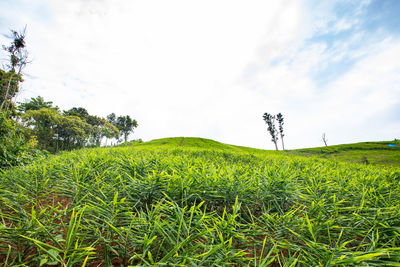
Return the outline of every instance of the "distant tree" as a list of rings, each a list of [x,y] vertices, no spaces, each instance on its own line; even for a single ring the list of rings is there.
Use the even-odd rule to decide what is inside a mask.
[[[3,48],[9,55],[9,60],[7,76],[8,81],[6,85],[1,91],[2,95],[1,100],[0,109],[7,111],[12,103],[12,99],[16,94],[19,90],[19,84],[22,80],[21,76],[23,68],[25,67],[28,62],[28,53],[25,46],[26,26],[23,31],[19,32],[13,30],[11,31],[13,40],[9,46],[4,46],[3,44]]]
[[[29,101],[30,102],[20,103],[19,103],[18,107],[18,111],[24,113],[25,113],[29,110],[39,110],[43,108],[47,108],[51,109],[58,110],[58,107],[53,106],[53,102],[51,101],[45,101],[42,96],[38,96],[35,98],[32,97]]]
[[[116,123],[116,114],[114,113],[110,113],[112,114],[107,115],[107,121],[112,124],[115,125]]]
[[[57,123],[55,127],[56,131],[56,136],[57,144],[56,151],[61,150],[70,150],[83,147],[86,145],[90,130],[90,125],[88,124],[78,116],[59,116]]]
[[[120,133],[117,127],[116,127],[105,119],[97,116],[89,115],[86,120],[86,122],[90,125],[91,125],[90,135],[92,140],[93,145],[98,146],[100,146],[101,141],[103,137],[110,138],[118,138],[120,135]]]
[[[59,110],[48,108],[43,108],[38,110],[28,110],[22,117],[27,126],[31,127],[34,135],[35,135],[38,141],[39,148],[52,152],[56,152],[60,150],[69,150],[84,147],[86,144],[91,132],[91,126],[86,121],[75,115],[62,115]]]
[[[283,126],[284,122],[283,115],[280,113],[279,112],[276,116],[277,121],[278,121],[280,137],[281,137],[282,147],[283,150],[285,150],[283,138],[284,137],[283,130]]]
[[[74,107],[65,111],[60,111],[58,107],[54,107],[52,102],[46,101],[40,96],[32,99],[28,102],[20,104],[18,108],[23,123],[37,139],[39,148],[52,152],[56,152],[60,150],[69,150],[77,148],[86,147],[100,146],[103,138],[114,138],[118,140],[122,135],[126,141],[129,135],[137,125],[137,122],[128,116],[121,116],[117,118],[114,113],[110,114],[107,119],[94,115],[90,115],[86,109],[81,107]]]
[[[275,122],[276,118],[275,116],[268,113],[264,113],[263,118],[266,123],[268,127],[267,129],[270,134],[272,139],[271,140],[274,144],[277,151],[278,149],[277,143],[278,139],[278,133],[276,129]]]
[[[324,143],[326,147],[327,145],[327,143],[328,139],[327,141],[326,136],[324,132],[322,136],[322,140]]]
[[[133,132],[134,128],[136,128],[138,125],[137,121],[132,119],[129,115],[125,115],[127,116],[120,116],[116,118],[115,125],[118,129],[120,132],[121,136],[123,136],[126,143],[130,133]]]
[[[59,112],[53,109],[45,108],[37,110],[28,110],[25,114],[21,115],[23,120],[27,126],[32,128],[33,133],[36,137],[38,141],[38,148],[41,149],[47,150],[51,152],[55,152],[58,150],[57,143],[57,125],[61,116]]]
[[[106,121],[101,129],[101,136],[106,138],[106,146],[107,144],[107,139],[116,138],[117,140],[120,135],[120,132],[117,127],[116,127],[112,124]]]
[[[89,113],[88,112],[85,108],[79,107],[74,107],[69,110],[63,112],[64,115],[69,116],[75,116],[80,117],[80,118],[85,120],[89,117]]]
[[[114,138],[118,140],[118,139],[121,134],[121,133],[118,127],[117,126],[117,117],[115,113],[110,113],[112,114],[107,115],[106,119],[108,123],[109,123],[117,128],[118,132],[118,134],[117,135],[113,134],[116,132],[108,132],[106,136],[105,134],[106,140],[106,146],[107,144],[107,139],[109,139]]]

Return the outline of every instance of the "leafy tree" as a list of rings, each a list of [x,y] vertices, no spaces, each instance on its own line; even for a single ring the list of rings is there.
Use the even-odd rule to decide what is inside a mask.
[[[100,146],[101,141],[103,137],[110,138],[118,138],[120,134],[119,129],[103,118],[96,116],[89,115],[86,120],[89,125],[91,125],[90,135],[92,140],[92,144],[96,146]]]
[[[284,122],[283,115],[280,113],[279,112],[276,116],[276,118],[278,122],[279,129],[279,133],[281,138],[282,145],[282,149],[285,150],[283,138],[284,137],[283,130],[283,126]]]
[[[56,151],[61,150],[70,150],[84,147],[86,143],[88,137],[88,133],[90,130],[90,125],[77,116],[59,116],[55,129],[57,134],[57,144]]]
[[[39,96],[35,98],[32,97],[29,102],[21,103],[19,103],[18,110],[21,113],[25,113],[29,110],[39,110],[43,108],[53,109],[55,110],[59,110],[57,106],[55,107],[53,106],[53,102],[51,101],[46,101],[40,96]]]
[[[132,119],[129,115],[125,115],[127,116],[119,116],[116,120],[115,125],[118,129],[120,132],[120,136],[123,136],[126,143],[129,135],[129,134],[133,132],[134,128],[136,128],[138,125],[137,121]]]
[[[57,134],[57,129],[56,127],[59,121],[61,114],[56,110],[48,108],[44,108],[37,110],[29,110],[21,117],[27,126],[32,128],[33,133],[36,137],[38,141],[38,147],[41,149],[47,150],[51,152],[55,152],[58,150],[56,134]]]
[[[278,139],[278,133],[276,129],[275,122],[276,118],[275,116],[268,113],[264,113],[263,118],[266,123],[268,127],[267,129],[270,134],[272,139],[271,140],[274,144],[277,151],[278,149],[277,143]]]
[[[25,111],[22,116],[24,123],[31,128],[33,133],[37,138],[40,148],[52,152],[56,152],[60,150],[69,150],[89,146],[100,146],[101,141],[104,137],[109,138],[119,138],[120,134],[118,128],[103,118],[89,114],[85,108],[79,107],[75,107],[61,113],[58,107],[53,107],[51,102],[46,102],[40,97],[32,98],[30,102],[21,104],[19,108],[22,112]]]
[[[120,136],[120,132],[119,129],[112,124],[106,121],[101,129],[101,133],[102,137],[105,137],[107,142],[107,139],[116,138],[116,139]]]
[[[106,145],[107,143],[107,139],[115,138],[118,139],[120,135],[121,134],[119,130],[116,126],[116,120],[117,118],[115,113],[110,113],[112,114],[107,115],[106,119],[108,123],[112,124],[112,125],[118,129],[118,135],[115,135],[111,134],[105,135],[106,139]]]
[[[22,71],[28,62],[28,53],[26,49],[25,39],[26,31],[26,26],[22,32],[18,32],[13,30],[11,31],[13,40],[9,46],[4,46],[3,44],[3,49],[9,54],[9,58],[8,71],[6,72],[3,71],[1,80],[1,98],[0,109],[7,111],[12,104],[12,99],[16,94],[19,90],[19,84],[22,80]],[[7,82],[4,84],[4,77]]]
[[[80,117],[80,118],[85,120],[87,119],[89,115],[88,111],[84,108],[80,107],[74,107],[69,110],[62,112],[67,116],[75,116]]]
[[[110,113],[112,114],[107,115],[107,121],[112,124],[115,125],[116,123],[116,114],[114,113]]]
[[[32,127],[33,131],[39,142],[39,148],[52,152],[56,152],[60,150],[69,150],[85,146],[92,126],[77,116],[68,116],[63,115],[57,110],[49,108],[43,108],[38,110],[29,110],[23,115],[23,119],[28,126]]]

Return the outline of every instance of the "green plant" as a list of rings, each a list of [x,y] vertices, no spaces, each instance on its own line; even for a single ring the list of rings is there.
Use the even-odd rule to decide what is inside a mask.
[[[11,119],[7,118],[6,113],[1,111],[0,112],[0,168],[24,164],[32,160],[39,152],[39,151],[35,149],[36,144],[36,140],[31,138],[27,132],[28,130],[19,125]]]
[[[182,138],[172,138],[122,147],[84,149],[61,153],[22,167],[7,170],[0,174],[0,261],[12,266],[19,265],[37,266],[55,264],[70,266],[76,265],[137,266],[165,265],[174,266],[248,265],[253,266],[342,266],[355,265],[388,266],[397,264],[400,258],[399,168],[385,168],[304,157],[226,145],[207,139],[185,138],[185,146],[178,146]]]

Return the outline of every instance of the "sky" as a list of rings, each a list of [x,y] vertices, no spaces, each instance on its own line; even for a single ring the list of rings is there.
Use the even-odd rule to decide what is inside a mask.
[[[154,1],[116,0],[0,0],[0,44],[10,44],[10,30],[20,30],[27,26],[26,42],[31,61],[24,71],[24,80],[17,101],[21,102],[40,95],[65,110],[74,107],[85,107],[92,115],[105,116],[113,112],[119,115],[129,115],[138,121],[139,126],[129,138],[147,141],[158,138],[184,136],[209,138],[225,143],[265,149],[275,149],[261,115],[267,112],[272,114],[283,113],[286,149],[322,146],[322,133],[326,134],[329,145],[357,142],[400,139],[400,15],[400,0],[303,0],[268,1],[262,0],[204,0],[200,1],[184,0]],[[0,57],[2,65],[7,62],[4,52]]]

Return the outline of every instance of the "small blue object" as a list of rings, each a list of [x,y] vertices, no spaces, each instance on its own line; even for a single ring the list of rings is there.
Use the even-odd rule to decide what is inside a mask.
[[[397,145],[393,144],[388,144],[389,147],[397,147]]]

